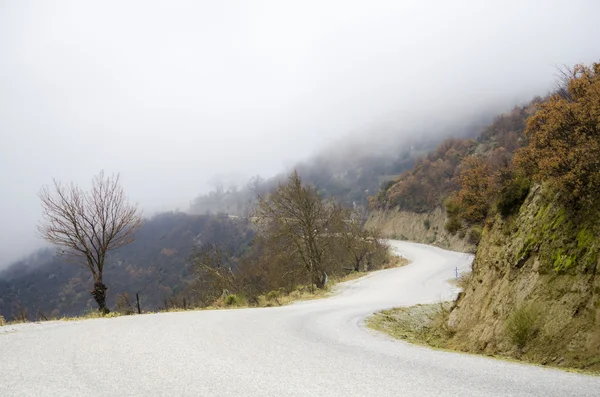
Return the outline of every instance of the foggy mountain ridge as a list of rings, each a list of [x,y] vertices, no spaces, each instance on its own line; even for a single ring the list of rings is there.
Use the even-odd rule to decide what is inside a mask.
[[[146,310],[156,310],[167,305],[169,300],[181,298],[194,276],[189,264],[190,256],[198,240],[211,243],[230,244],[236,251],[249,244],[253,233],[244,217],[248,215],[257,194],[265,194],[288,176],[285,172],[271,178],[253,178],[246,187],[239,188],[214,181],[218,188],[198,198],[194,203],[207,208],[195,208],[200,213],[164,212],[147,218],[133,243],[111,253],[106,264],[106,277],[110,287],[109,304],[114,305],[119,294],[141,292]],[[423,157],[437,146],[444,137],[434,134],[410,134],[406,137],[399,137],[392,151],[389,147],[387,154],[378,156],[376,151],[361,151],[361,145],[351,140],[342,141],[338,146],[326,148],[318,154],[295,166],[304,180],[315,185],[323,195],[337,198],[351,204],[367,206],[367,197],[376,195],[383,181],[392,179],[403,171],[412,167],[416,158]],[[41,313],[45,316],[76,315],[94,306],[89,292],[90,276],[84,265],[67,263],[51,249],[47,248],[35,252],[0,272],[0,313],[7,319],[26,309],[30,319],[34,319]],[[466,123],[452,133],[463,138],[475,138],[487,131],[488,125],[480,126],[489,117],[483,116],[478,121]],[[240,218],[231,218],[226,214],[241,214]]]
[[[258,194],[264,194],[277,186],[278,182],[285,181],[290,170],[297,169],[305,180],[316,185],[324,196],[336,196],[350,204],[354,203],[365,206],[367,197],[376,194],[381,184],[411,167],[416,157],[434,148],[446,136],[439,136],[439,132],[432,130],[438,133],[401,134],[395,140],[388,130],[377,134],[355,134],[346,139],[341,139],[337,144],[324,148],[320,152],[272,177],[264,178],[258,176],[252,177],[244,186],[238,182],[243,180],[240,173],[212,178],[211,183],[215,188],[207,193],[196,198],[187,212],[197,215],[222,213],[226,214],[247,216]],[[8,263],[4,270],[0,268],[0,278],[6,281],[23,276],[40,267],[62,260],[55,255],[55,248],[46,247],[35,250],[17,260]],[[477,119],[453,130],[451,136],[464,137],[475,137],[491,117],[484,115]],[[348,179],[348,174],[365,168],[370,179],[359,181],[358,172]],[[353,192],[345,190],[335,190],[340,184],[347,188],[349,183],[357,185]],[[162,216],[167,216],[172,212],[166,211],[147,216],[147,221]]]
[[[400,134],[395,140],[388,130],[377,134],[355,134],[323,149],[318,153],[303,161],[272,177],[254,176],[243,185],[238,182],[243,180],[240,173],[211,178],[211,184],[216,187],[207,193],[199,196],[193,201],[188,211],[191,215],[218,214],[226,214],[248,216],[258,194],[264,194],[275,188],[278,183],[285,181],[289,173],[295,168],[307,182],[314,184],[325,197],[334,197],[340,199],[348,204],[367,205],[367,198],[377,193],[380,185],[398,175],[403,171],[411,167],[415,159],[433,149],[444,139],[450,137],[472,138],[479,134],[492,117],[487,115],[454,128],[446,127],[443,134],[433,128],[429,132]],[[10,262],[4,269],[0,269],[0,279],[8,280],[25,275],[35,269],[61,260],[54,248],[45,247],[34,250],[17,260]],[[175,213],[185,217],[184,212],[165,211],[145,216],[148,221]],[[368,178],[359,179],[361,170]],[[348,188],[349,184],[356,185],[351,192]]]
[[[197,197],[190,204],[189,212],[194,214],[215,213],[227,213],[235,215],[247,215],[258,194],[263,194],[274,188],[288,176],[293,170],[297,170],[305,181],[316,186],[324,197],[333,197],[346,203],[366,207],[368,197],[376,194],[382,184],[392,179],[413,165],[415,159],[426,154],[433,149],[443,140],[449,137],[460,138],[472,138],[478,136],[498,113],[504,113],[504,108],[496,112],[485,113],[473,119],[442,126],[431,125],[427,127],[422,126],[410,128],[398,126],[390,126],[371,129],[371,133],[353,133],[327,146],[305,160],[299,162],[272,177],[253,176],[244,184],[236,184],[226,178],[220,182],[218,178],[213,179],[214,189]]]
[[[214,175],[225,176],[236,186],[254,175],[271,178],[316,155],[324,147],[339,148],[339,141],[356,139],[357,147],[374,154],[395,151],[397,138],[432,133],[432,141],[448,134],[467,120],[476,120],[480,115],[497,113],[549,90],[554,84],[557,66],[596,60],[600,41],[600,27],[597,22],[600,2],[588,0],[511,1],[483,2],[471,0],[429,3],[414,0],[357,2],[337,0],[293,3],[270,0],[213,2],[179,0],[166,4],[156,0],[94,3],[68,0],[59,3],[34,0],[0,2],[0,133],[5,144],[0,147],[0,184],[2,191],[0,242],[0,268],[43,245],[34,232],[41,212],[37,192],[53,179],[85,185],[100,171],[119,174],[131,202],[138,202],[147,215],[177,208],[187,211],[193,198],[214,189]],[[327,163],[339,182],[330,191],[360,201],[361,193],[348,186],[364,174],[351,176]],[[382,172],[393,174],[399,167],[382,162]]]

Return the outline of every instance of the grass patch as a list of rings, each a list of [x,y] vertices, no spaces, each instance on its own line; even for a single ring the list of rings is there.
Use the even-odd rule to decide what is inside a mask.
[[[366,325],[374,330],[385,333],[394,338],[429,347],[451,351],[483,355],[512,362],[527,362],[532,365],[551,366],[570,372],[576,372],[596,375],[600,374],[594,367],[600,362],[600,357],[594,356],[582,360],[578,358],[573,361],[565,360],[564,355],[559,355],[551,361],[534,357],[524,356],[520,350],[516,355],[512,354],[491,353],[480,350],[465,349],[455,342],[455,332],[447,325],[449,312],[452,302],[428,304],[397,308],[376,313],[366,319]],[[515,346],[523,346],[532,341],[537,334],[539,319],[539,311],[534,307],[524,307],[514,312],[509,322]]]
[[[375,314],[366,320],[367,326],[378,331],[383,332],[395,338],[418,344],[424,345],[437,348],[448,348],[448,343],[454,333],[447,325],[447,319],[452,302],[444,302],[435,304],[419,305],[405,308],[405,307],[386,310]]]
[[[114,318],[123,316],[128,314],[116,311],[112,311],[107,314],[102,314],[99,310],[95,309],[90,309],[80,316],[72,316],[70,317],[64,316],[59,319],[61,321],[76,321],[85,319],[108,318]]]

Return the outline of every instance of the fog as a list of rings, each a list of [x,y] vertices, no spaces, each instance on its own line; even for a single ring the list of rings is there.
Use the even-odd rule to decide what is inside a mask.
[[[443,134],[450,124],[468,123],[484,114],[508,109],[552,88],[557,66],[597,60],[600,47],[599,2],[595,1],[329,1],[118,1],[84,2],[79,0],[58,2],[14,0],[0,2],[0,189],[0,267],[42,244],[34,232],[40,212],[37,191],[54,178],[85,184],[100,170],[120,173],[127,193],[148,213],[169,209],[187,209],[191,200],[221,177],[241,180],[255,174],[270,176],[330,146],[359,135],[363,146],[424,131]]]

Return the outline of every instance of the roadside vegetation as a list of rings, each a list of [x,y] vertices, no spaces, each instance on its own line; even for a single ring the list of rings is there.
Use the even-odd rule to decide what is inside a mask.
[[[366,325],[370,328],[388,335],[396,339],[437,349],[463,352],[510,360],[519,360],[534,364],[554,367],[566,370],[582,371],[596,375],[600,375],[600,368],[598,361],[583,360],[571,357],[567,359],[559,353],[550,359],[528,355],[526,346],[533,342],[539,329],[540,319],[537,309],[530,307],[522,307],[513,312],[506,324],[506,332],[514,346],[513,350],[502,353],[498,352],[493,354],[476,349],[465,349],[463,344],[456,343],[456,330],[448,324],[449,317],[453,302],[441,302],[437,303],[396,308],[379,312],[367,318]]]
[[[93,286],[90,293],[98,305],[98,310],[104,314],[108,314],[109,310],[106,304],[106,293],[107,287],[104,283],[104,266],[107,252],[120,248],[133,242],[135,233],[140,227],[143,221],[136,205],[129,204],[119,180],[119,176],[106,176],[102,172],[93,178],[91,190],[86,192],[73,183],[67,186],[55,180],[52,187],[44,186],[39,194],[42,205],[42,220],[37,228],[40,236],[58,248],[57,253],[71,263],[86,266],[93,279]]]
[[[312,185],[303,182],[297,172],[293,172],[286,183],[282,183],[274,190],[258,197],[258,206],[247,220],[225,217],[220,221],[209,223],[203,235],[198,235],[190,242],[193,248],[187,259],[180,291],[169,291],[159,306],[148,306],[147,294],[114,293],[113,316],[126,315],[144,312],[215,308],[280,306],[297,300],[313,299],[329,295],[334,284],[361,276],[371,271],[401,264],[402,260],[390,254],[389,248],[376,230],[363,230],[363,216],[349,207],[330,199],[325,200]],[[86,248],[112,246],[98,243],[93,231],[102,229],[89,222],[83,226],[90,227],[88,234],[95,238],[91,241],[84,232],[81,241],[77,240],[78,223],[64,233],[74,231],[74,259],[83,259],[82,263],[87,263],[95,286],[107,269],[107,279],[113,280],[109,275],[131,265],[126,263],[105,268],[103,264],[105,251],[86,251]],[[96,196],[81,198],[83,194],[78,190],[65,194],[60,185],[56,185],[57,193],[67,209],[71,208],[84,221],[99,218],[92,212],[86,213],[87,207],[79,209],[80,202],[93,203]],[[17,304],[12,321],[45,320],[63,317],[59,315],[44,315],[41,301],[34,315],[23,305]],[[166,258],[177,256],[177,249],[164,248],[159,252]],[[100,306],[105,300],[105,294],[99,305],[101,314],[109,314],[108,305]],[[215,235],[225,235],[219,240],[211,240],[209,232]],[[86,262],[89,257],[100,258],[100,262]],[[126,236],[129,243],[133,238],[133,230]],[[85,317],[96,317],[89,308]],[[102,207],[94,204],[91,209]],[[143,277],[145,272],[135,274]],[[94,286],[92,297],[96,298]],[[142,238],[145,230],[141,227]]]
[[[332,281],[342,279],[350,273],[360,273],[384,268],[392,259],[387,245],[376,231],[367,231],[362,228],[363,218],[348,207],[331,199],[324,200],[314,186],[304,183],[295,171],[289,177],[287,183],[281,183],[276,190],[259,197],[258,205],[251,218],[257,234],[251,245],[240,255],[233,254],[230,248],[214,244],[198,246],[191,258],[196,277],[191,286],[192,294],[200,306],[207,306],[231,296],[235,296],[234,302],[244,301],[249,305],[259,306],[266,301],[276,302],[283,296],[298,295],[308,291],[312,294],[319,294],[328,288]]]
[[[449,348],[449,341],[453,335],[452,330],[447,327],[447,316],[451,305],[448,301],[439,303],[426,305],[418,305],[410,307],[396,308],[379,312],[370,317],[366,320],[366,324],[371,328],[389,335],[395,338],[407,341],[413,343],[421,344],[436,348]]]
[[[417,173],[437,169],[452,159],[461,158],[457,166],[446,174],[447,190],[435,190],[430,196],[444,203],[447,215],[446,229],[478,244],[472,274],[462,285],[463,291],[449,310],[437,306],[394,309],[379,314],[369,321],[370,326],[400,338],[437,347],[512,358],[534,363],[600,373],[600,280],[597,275],[600,255],[600,105],[600,62],[589,66],[579,65],[563,72],[556,92],[546,98],[534,100],[513,126],[515,134],[499,134],[490,142],[485,134],[464,155],[452,148],[470,147],[465,142],[442,146],[438,152],[455,154],[428,158],[435,166],[421,160],[415,169],[405,174],[375,200],[375,205],[408,205],[404,197],[410,190],[404,189]],[[500,136],[517,138],[502,143]]]
[[[213,310],[234,309],[256,307],[273,307],[289,305],[295,302],[326,298],[335,294],[339,284],[359,279],[368,275],[370,271],[351,271],[344,275],[332,277],[324,288],[320,289],[310,287],[305,285],[299,285],[289,293],[283,289],[270,291],[250,302],[243,295],[229,294],[218,298],[211,305],[201,306],[172,301],[172,304],[158,310],[142,311],[138,312],[134,304],[130,302],[125,303],[122,296],[118,297],[119,304],[111,311],[105,314],[97,310],[88,310],[81,315],[44,318],[36,318],[35,322],[50,321],[75,321],[91,319],[110,318],[142,314],[149,314],[167,312],[176,312],[206,310]],[[379,270],[384,269],[405,266],[410,262],[405,258],[395,255]],[[0,315],[0,326],[7,326],[31,322],[27,317],[16,318],[8,322]]]

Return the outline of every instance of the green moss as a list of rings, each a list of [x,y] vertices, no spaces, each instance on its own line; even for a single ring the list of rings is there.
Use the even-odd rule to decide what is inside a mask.
[[[535,218],[537,219],[541,219],[545,218],[546,215],[550,208],[550,205],[546,204],[541,206],[540,207],[536,214]]]
[[[584,227],[578,232],[577,237],[577,244],[578,254],[582,259],[582,264],[586,269],[590,269],[595,268],[598,260],[598,251],[595,236],[593,232],[588,229]]]
[[[527,259],[530,255],[533,249],[536,244],[537,240],[534,234],[529,234],[525,240],[521,249],[517,251],[517,254],[515,258],[515,263],[517,263],[523,259]]]
[[[566,215],[565,211],[564,209],[560,209],[555,217],[552,222],[551,226],[552,230],[555,230],[565,223]]]
[[[582,228],[577,235],[578,248],[587,248],[591,246],[593,244],[594,240],[594,235],[586,228]]]
[[[537,210],[532,221],[523,223],[522,218],[515,236],[526,235],[520,248],[515,251],[515,264],[528,258],[534,250],[539,251],[539,258],[544,269],[552,270],[559,274],[576,269],[584,272],[595,269],[598,258],[598,248],[596,235],[595,231],[596,227],[592,217],[584,217],[568,211],[560,206],[542,203]]]
[[[553,266],[556,272],[560,273],[570,269],[574,267],[577,263],[577,256],[575,255],[564,253],[564,249],[559,249],[554,251],[552,255]]]

